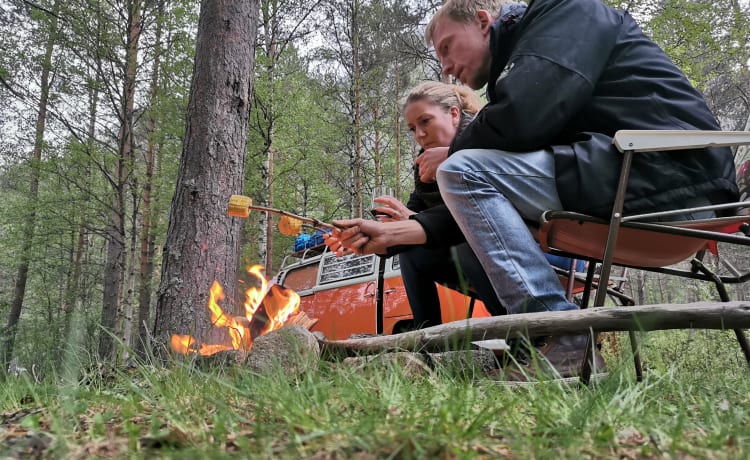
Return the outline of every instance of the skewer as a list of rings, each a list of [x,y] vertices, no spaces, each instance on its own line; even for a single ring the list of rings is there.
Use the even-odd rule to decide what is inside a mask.
[[[250,197],[239,195],[232,195],[229,200],[227,214],[233,217],[248,218],[251,210],[267,212],[283,216],[278,223],[280,233],[287,235],[294,235],[300,233],[303,224],[321,231],[332,230],[337,229],[334,225],[312,218],[301,216],[274,208],[253,205]]]

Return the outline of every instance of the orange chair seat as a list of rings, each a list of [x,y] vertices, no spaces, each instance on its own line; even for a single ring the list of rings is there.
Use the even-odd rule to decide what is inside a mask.
[[[748,216],[740,216],[705,220],[684,221],[659,224],[664,227],[663,232],[630,227],[628,222],[622,224],[620,228],[613,260],[615,264],[653,268],[669,266],[687,259],[697,252],[708,247],[710,240],[668,233],[670,227],[719,232],[726,231],[732,224],[748,220]],[[603,260],[609,226],[607,222],[577,213],[561,211],[553,211],[545,214],[539,230],[540,245],[545,252],[554,249],[572,254],[583,255],[599,260]]]

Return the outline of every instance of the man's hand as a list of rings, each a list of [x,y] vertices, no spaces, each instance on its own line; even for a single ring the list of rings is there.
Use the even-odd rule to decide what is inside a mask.
[[[425,150],[415,161],[419,168],[419,177],[421,182],[428,183],[435,182],[437,169],[442,162],[447,159],[449,147],[433,147]]]
[[[385,254],[387,251],[389,240],[384,223],[361,219],[350,219],[346,220],[334,220],[332,224],[340,229],[335,230],[329,235],[324,234],[325,243],[333,253],[334,251],[338,257],[344,255],[347,251],[351,251],[357,254]]]

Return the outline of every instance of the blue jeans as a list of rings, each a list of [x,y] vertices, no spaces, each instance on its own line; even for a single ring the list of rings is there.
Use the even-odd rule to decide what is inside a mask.
[[[487,274],[500,301],[510,314],[530,312],[573,310],[579,308],[566,299],[564,290],[556,274],[529,230],[525,220],[537,223],[543,211],[564,209],[557,194],[553,153],[550,149],[520,153],[481,149],[470,149],[454,153],[438,168],[437,181],[445,202]]]
[[[551,149],[526,152],[509,152],[500,150],[468,149],[452,154],[438,169],[437,180],[444,200],[490,280],[498,298],[509,313],[570,310],[579,308],[566,300],[563,288],[545,256],[524,221],[538,223],[542,213],[548,210],[563,210],[556,188],[554,155]],[[703,219],[716,217],[713,211],[703,211],[664,217],[661,221]],[[709,205],[710,199],[700,196],[685,200],[681,207],[697,207]]]

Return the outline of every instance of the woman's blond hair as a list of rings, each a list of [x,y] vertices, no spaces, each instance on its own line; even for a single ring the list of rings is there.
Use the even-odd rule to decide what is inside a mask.
[[[402,110],[409,104],[421,100],[425,100],[432,104],[440,107],[447,112],[453,107],[458,107],[461,111],[472,115],[477,113],[480,109],[482,105],[478,97],[474,91],[467,87],[434,81],[424,81],[410,90],[403,100]]]
[[[494,16],[498,15],[503,4],[512,3],[512,0],[445,0],[443,4],[432,17],[427,26],[425,32],[425,42],[428,46],[432,45],[432,37],[438,20],[446,17],[458,22],[466,24],[471,23],[477,16],[478,10],[485,10]]]

